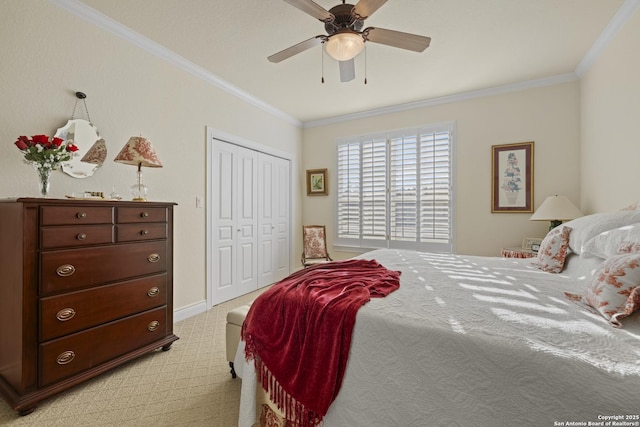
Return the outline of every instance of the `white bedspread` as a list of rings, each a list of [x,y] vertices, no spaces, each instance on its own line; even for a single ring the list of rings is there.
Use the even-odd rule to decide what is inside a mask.
[[[576,255],[565,274],[545,273],[531,266],[531,259],[492,258],[393,250],[375,250],[359,257],[376,260],[390,269],[402,271],[400,288],[385,298],[373,299],[358,311],[350,357],[341,391],[324,419],[326,427],[365,426],[482,426],[554,426],[569,422],[598,422],[607,416],[630,415],[630,422],[640,422],[632,416],[640,414],[640,314],[624,320],[622,329],[613,328],[603,318],[567,300],[563,291],[580,292],[585,287],[589,270],[598,263],[583,265]],[[248,427],[255,421],[255,403],[251,397],[256,387],[255,378],[239,351],[235,363],[243,380],[239,426]]]

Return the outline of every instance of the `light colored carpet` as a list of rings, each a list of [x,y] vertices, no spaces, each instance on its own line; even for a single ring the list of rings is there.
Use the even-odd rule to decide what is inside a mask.
[[[267,288],[255,292],[219,305],[206,312],[174,324],[174,332],[179,338],[168,352],[157,351],[143,356],[120,367],[41,402],[31,414],[21,417],[0,398],[0,425],[5,426],[128,426],[192,426],[232,427],[237,425],[241,379],[231,379],[225,353],[225,329],[227,312],[251,301]]]

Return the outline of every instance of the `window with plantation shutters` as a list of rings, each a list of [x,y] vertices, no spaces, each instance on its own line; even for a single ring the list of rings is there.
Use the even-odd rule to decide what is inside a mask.
[[[341,140],[337,143],[336,245],[367,248],[383,247],[448,252],[452,252],[452,165],[453,123],[352,138]]]

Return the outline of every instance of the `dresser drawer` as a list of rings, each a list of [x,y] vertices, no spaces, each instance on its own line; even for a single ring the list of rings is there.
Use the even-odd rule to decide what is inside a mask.
[[[59,250],[55,251],[43,251],[40,255],[40,295],[45,296],[123,280],[129,278],[159,273],[166,271],[167,261],[167,241],[154,241],[97,247]]]
[[[159,239],[165,239],[167,236],[167,223],[152,223],[148,224],[136,224],[116,225],[116,242],[124,242]]]
[[[45,227],[40,227],[40,247],[43,249],[62,247],[82,246],[113,243],[113,225],[79,225],[77,226],[67,226]]]
[[[123,282],[116,284],[44,298],[40,299],[40,341],[45,341],[62,336],[157,307],[165,305],[167,301],[167,278],[165,274],[148,277]]]
[[[40,225],[62,225],[85,224],[111,224],[113,221],[113,208],[105,206],[100,207],[82,206],[41,206],[40,211]]]
[[[116,207],[116,223],[130,223],[153,222],[166,222],[168,217],[166,208],[158,207],[148,207],[143,203],[141,203],[140,208],[134,207]]]
[[[159,308],[145,312],[42,344],[39,347],[39,385],[42,387],[99,365],[110,360],[165,337],[170,329],[166,323],[166,305]]]

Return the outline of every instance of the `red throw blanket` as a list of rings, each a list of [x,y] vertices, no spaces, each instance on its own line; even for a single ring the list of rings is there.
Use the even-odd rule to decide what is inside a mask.
[[[373,297],[383,297],[399,288],[400,271],[390,271],[374,260],[347,260],[322,264],[301,270],[280,281],[257,298],[252,305],[242,328],[242,337],[246,344],[246,359],[254,360],[258,379],[273,401],[288,419],[301,426],[315,426],[321,421],[340,389],[349,354],[353,328],[358,309]]]

